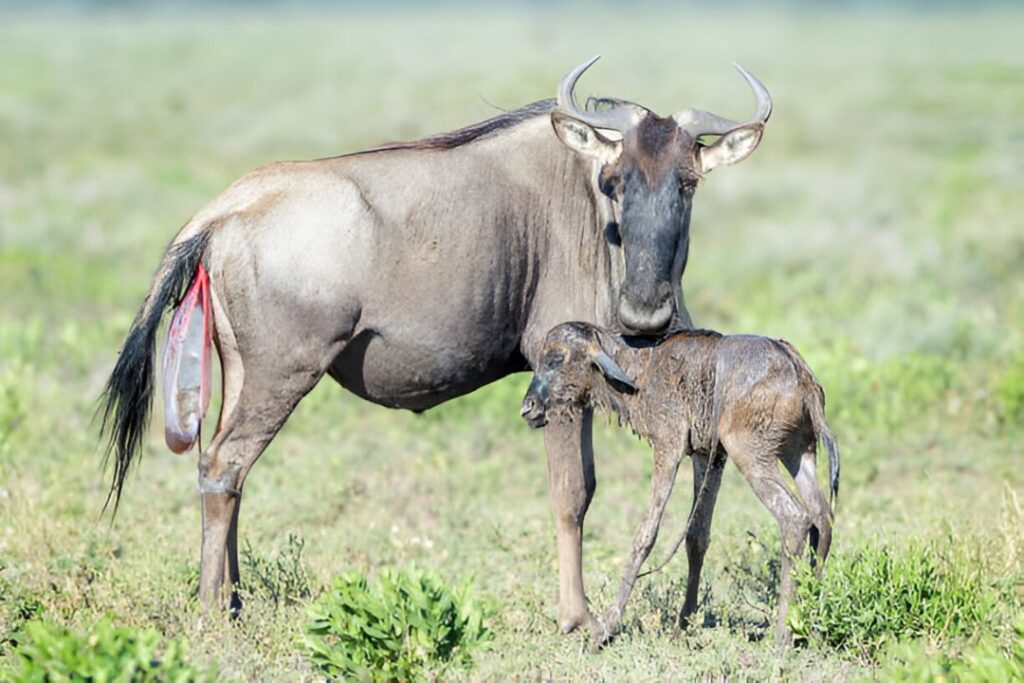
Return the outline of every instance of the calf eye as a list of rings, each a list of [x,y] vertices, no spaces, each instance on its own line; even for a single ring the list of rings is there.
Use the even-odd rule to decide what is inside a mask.
[[[552,351],[543,359],[543,365],[548,368],[558,368],[563,364],[565,359],[564,354],[560,351]]]

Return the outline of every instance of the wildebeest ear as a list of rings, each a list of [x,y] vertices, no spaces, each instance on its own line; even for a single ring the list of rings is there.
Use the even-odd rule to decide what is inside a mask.
[[[636,387],[633,381],[617,363],[605,352],[601,349],[594,357],[594,361],[603,374],[608,380],[619,384],[628,388],[630,392],[636,392]]]
[[[551,116],[552,125],[561,142],[571,149],[586,156],[604,161],[610,161],[618,155],[620,142],[610,140],[588,124],[559,111],[552,111]]]
[[[735,164],[747,158],[757,147],[762,137],[764,127],[761,122],[737,128],[724,134],[714,143],[708,146],[699,148],[699,156],[702,173],[707,173],[717,166]]]

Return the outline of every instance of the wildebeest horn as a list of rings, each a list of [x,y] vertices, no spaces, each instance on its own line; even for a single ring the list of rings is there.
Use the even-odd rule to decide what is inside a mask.
[[[617,363],[603,350],[599,350],[593,357],[594,361],[600,369],[606,378],[628,387],[632,391],[636,391],[636,387],[633,381]]]
[[[593,127],[614,130],[621,133],[637,124],[640,119],[646,112],[640,106],[623,103],[608,110],[582,110],[576,103],[573,91],[577,81],[585,71],[599,59],[601,55],[596,55],[589,60],[581,64],[564,76],[559,83],[557,98],[558,108],[565,113]]]
[[[686,109],[678,113],[674,117],[678,125],[694,137],[699,137],[705,135],[722,135],[735,129],[759,123],[763,125],[769,119],[772,109],[772,99],[766,87],[755,77],[738,64],[733,64],[754,91],[756,99],[756,110],[752,118],[744,122],[738,122],[704,111],[692,109]]]

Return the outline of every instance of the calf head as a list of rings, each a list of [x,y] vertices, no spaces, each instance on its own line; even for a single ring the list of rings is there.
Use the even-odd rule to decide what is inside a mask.
[[[744,122],[737,122],[703,111],[687,109],[665,119],[638,105],[615,99],[591,99],[583,110],[577,104],[572,90],[582,73],[596,61],[597,56],[566,75],[559,86],[557,106],[550,116],[556,133],[564,145],[595,162],[596,189],[610,201],[607,237],[614,248],[613,261],[618,321],[625,332],[639,334],[658,334],[680,321],[682,296],[681,279],[688,251],[691,204],[698,179],[717,166],[736,163],[748,157],[757,148],[771,111],[771,99],[765,87],[749,73],[737,66],[757,97],[755,116]],[[718,138],[712,142],[705,142],[711,135]]]
[[[556,326],[546,336],[540,360],[521,406],[521,415],[532,428],[541,428],[547,424],[550,416],[558,414],[571,419],[585,407],[593,406],[595,397],[602,396],[607,382],[619,389],[631,392],[636,390],[635,383],[604,348],[612,344],[610,338],[593,326],[585,323],[571,322]]]

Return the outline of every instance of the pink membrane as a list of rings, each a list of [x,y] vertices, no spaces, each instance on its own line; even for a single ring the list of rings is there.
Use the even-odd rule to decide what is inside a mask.
[[[163,359],[165,423],[165,441],[172,452],[181,453],[188,451],[197,440],[202,419],[209,404],[211,379],[210,353],[212,345],[212,333],[210,315],[209,278],[204,268],[200,263],[193,281],[172,317]]]

